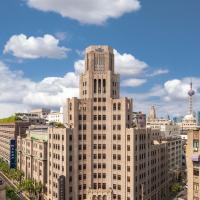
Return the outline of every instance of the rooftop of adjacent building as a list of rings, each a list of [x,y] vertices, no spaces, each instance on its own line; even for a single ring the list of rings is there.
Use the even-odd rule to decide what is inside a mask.
[[[47,142],[48,140],[48,126],[46,125],[31,125],[27,131],[26,132],[26,136],[27,134],[26,138],[31,138],[29,139],[35,140]]]
[[[34,109],[29,112],[32,113],[37,113],[41,112],[42,113],[43,112],[50,113],[51,110],[47,108],[36,108],[38,109]]]

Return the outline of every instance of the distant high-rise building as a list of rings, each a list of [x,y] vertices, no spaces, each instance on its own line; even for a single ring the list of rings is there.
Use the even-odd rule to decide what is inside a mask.
[[[195,90],[194,92],[192,85],[192,81],[190,84],[190,90],[188,91],[189,103],[188,110],[188,114],[184,116],[183,120],[181,121],[183,122],[177,123],[180,127],[182,131],[183,134],[187,134],[188,130],[194,130],[199,127],[198,126],[197,119],[195,113],[193,111],[193,97],[195,93]]]
[[[193,113],[193,97],[195,93],[195,90],[194,92],[192,85],[192,81],[190,84],[190,90],[188,91],[189,101],[189,114],[192,115]]]
[[[196,116],[197,120],[197,124],[200,125],[200,111],[197,111]]]
[[[151,107],[148,114],[148,121],[151,121],[156,119],[156,110],[154,106],[151,106]]]
[[[178,117],[174,117],[173,120],[174,123],[181,123],[184,117],[185,116],[176,116]]]

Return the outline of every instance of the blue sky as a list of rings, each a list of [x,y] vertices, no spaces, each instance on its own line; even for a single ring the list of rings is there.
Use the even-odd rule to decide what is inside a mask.
[[[96,6],[86,6],[93,0],[86,0],[84,6],[80,0],[75,0],[75,5],[68,0],[59,0],[56,6],[50,5],[54,1],[40,0],[5,0],[0,2],[0,65],[2,69],[0,77],[8,83],[7,85],[0,82],[0,88],[2,92],[0,99],[0,116],[6,116],[16,111],[25,111],[37,106],[45,106],[57,109],[62,103],[63,99],[77,94],[78,80],[78,73],[73,73],[75,64],[81,69],[82,52],[88,46],[94,44],[103,44],[112,46],[116,50],[118,72],[122,72],[121,79],[124,85],[121,89],[121,94],[135,99],[135,109],[146,112],[151,105],[155,105],[162,116],[183,114],[187,113],[187,91],[192,77],[196,94],[194,99],[195,109],[199,110],[200,66],[199,54],[200,50],[200,2],[196,0],[170,0],[166,1],[154,0],[150,1],[128,0],[122,0],[123,4],[115,5],[114,1],[106,1],[108,5],[99,0]],[[42,53],[47,51],[43,56],[35,55],[41,53],[41,47],[29,52],[29,56],[25,55],[29,46],[25,48],[23,44],[32,45],[26,41],[32,36],[35,43],[39,37],[43,39],[46,34],[50,35],[52,43],[58,41],[53,47],[49,43]],[[133,73],[128,76],[121,70],[124,66],[130,69],[139,69],[138,73]],[[22,33],[25,37],[19,40]],[[58,52],[58,56],[51,55]],[[34,54],[37,58],[30,58]],[[97,8],[99,4],[103,9]]]

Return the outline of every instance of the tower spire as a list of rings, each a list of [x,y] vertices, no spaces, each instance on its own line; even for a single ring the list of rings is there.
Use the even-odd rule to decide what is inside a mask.
[[[190,90],[188,91],[189,99],[189,114],[192,114],[193,112],[193,95],[195,94],[195,90],[194,92],[193,87],[192,81],[191,79],[190,86]]]

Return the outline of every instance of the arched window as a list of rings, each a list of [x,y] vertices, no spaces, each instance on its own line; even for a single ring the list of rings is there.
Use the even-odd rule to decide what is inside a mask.
[[[103,197],[103,200],[107,200],[107,198],[105,194]]]
[[[114,103],[113,106],[113,110],[116,110],[116,103]]]
[[[121,110],[121,103],[118,103],[118,110]]]
[[[70,103],[69,106],[69,110],[72,110],[72,103]]]

